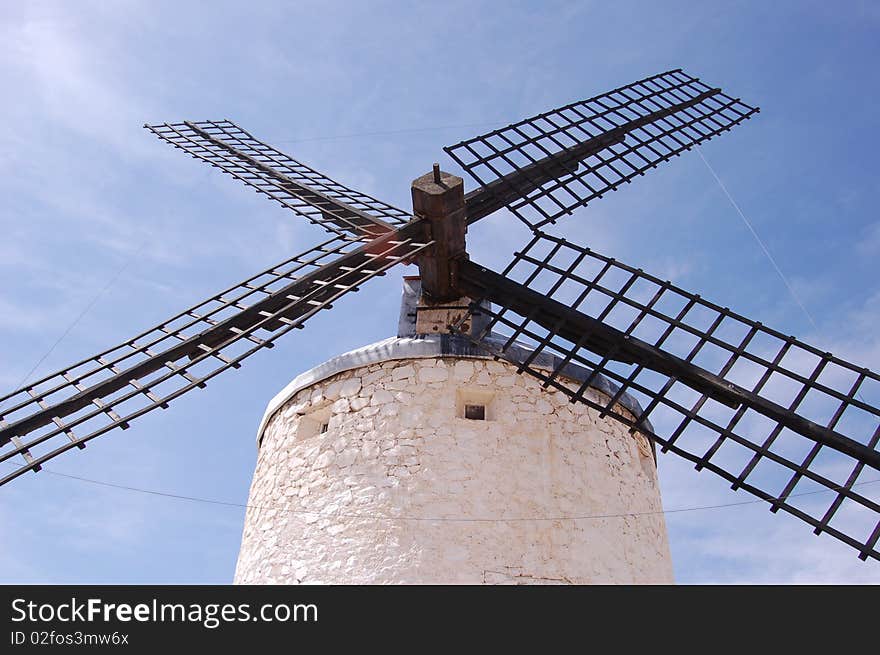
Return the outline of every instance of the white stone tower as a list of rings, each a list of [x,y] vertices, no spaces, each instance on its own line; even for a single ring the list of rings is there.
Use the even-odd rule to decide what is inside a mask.
[[[258,432],[258,456],[235,577],[237,583],[672,583],[672,569],[652,447],[646,438],[556,391],[543,389],[535,379],[474,349],[465,338],[442,334],[416,334],[418,279],[407,278],[398,336],[337,357],[293,380],[269,405]],[[591,393],[612,397],[614,389],[605,378],[595,379]],[[588,373],[569,368],[574,385]],[[634,400],[624,395],[620,405],[632,408]],[[531,365],[541,367],[540,356]]]

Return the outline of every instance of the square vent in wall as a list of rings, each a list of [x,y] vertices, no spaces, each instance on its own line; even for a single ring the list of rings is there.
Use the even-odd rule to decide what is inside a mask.
[[[494,401],[495,393],[490,391],[462,388],[457,390],[456,395],[456,417],[462,419],[478,421],[490,421],[495,420]]]
[[[321,409],[315,410],[301,416],[297,430],[297,439],[305,439],[325,433],[329,430],[330,421],[332,414],[330,405]]]

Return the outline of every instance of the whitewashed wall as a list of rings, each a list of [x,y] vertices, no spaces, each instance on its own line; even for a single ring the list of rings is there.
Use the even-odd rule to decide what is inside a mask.
[[[502,363],[477,359],[431,358],[385,362],[342,373],[298,392],[267,422],[251,490],[235,581],[241,583],[672,583],[672,569],[653,456],[646,439],[581,404],[572,405],[562,393],[543,390],[537,381]],[[460,418],[464,401],[488,402],[488,421]],[[569,517],[641,513],[637,516],[578,519]]]

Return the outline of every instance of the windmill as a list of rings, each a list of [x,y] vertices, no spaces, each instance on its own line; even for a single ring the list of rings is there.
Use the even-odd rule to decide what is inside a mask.
[[[879,559],[880,505],[859,486],[880,468],[879,375],[549,231],[557,221],[665,162],[751,118],[758,110],[679,70],[672,70],[536,116],[443,149],[479,186],[465,195],[462,179],[435,169],[414,181],[412,214],[336,182],[257,139],[228,120],[146,125],[155,136],[232,176],[327,231],[328,239],[235,285],[119,345],[67,367],[0,398],[0,461],[19,464],[0,479],[3,485],[112,429],[127,429],[135,419],[172,401],[241,363],[398,264],[418,264],[422,284],[417,314],[425,330],[451,334],[477,352],[509,365],[566,398],[647,437],[656,449],[684,458],[754,496],[856,549],[861,559]],[[504,208],[532,230],[532,238],[499,274],[469,259],[466,248],[467,226]],[[803,494],[827,491],[822,507],[801,502]],[[607,382],[604,395],[589,392],[600,379]]]

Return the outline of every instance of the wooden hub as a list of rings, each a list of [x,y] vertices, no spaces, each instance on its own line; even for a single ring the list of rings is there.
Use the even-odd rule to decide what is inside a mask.
[[[414,180],[411,187],[414,215],[428,220],[428,236],[435,244],[417,258],[426,303],[447,303],[458,299],[463,295],[458,289],[458,262],[468,258],[465,240],[467,228],[463,180],[459,177],[440,171],[435,166],[435,170]]]

